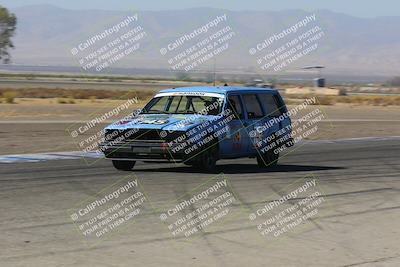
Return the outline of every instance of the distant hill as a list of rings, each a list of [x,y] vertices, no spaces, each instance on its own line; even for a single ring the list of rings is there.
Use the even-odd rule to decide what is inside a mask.
[[[161,56],[159,50],[178,37],[206,23],[211,19],[219,15],[227,14],[228,20],[226,24],[230,26],[237,35],[230,42],[229,49],[217,58],[217,63],[220,68],[262,72],[258,67],[253,56],[249,56],[249,49],[272,34],[280,32],[311,13],[300,10],[288,10],[276,12],[266,11],[234,11],[206,8],[196,8],[192,9],[163,11],[138,11],[139,20],[136,24],[142,26],[148,35],[141,44],[140,52],[129,56],[117,63],[114,67],[168,68],[167,58]],[[318,50],[300,59],[288,67],[288,70],[295,70],[302,66],[314,64],[325,65],[330,72],[339,72],[357,74],[398,74],[400,67],[400,17],[359,18],[324,10],[315,11],[317,20],[313,24],[321,27],[326,35],[320,40]],[[69,53],[72,47],[120,21],[129,14],[136,13],[132,12],[93,10],[68,10],[48,5],[20,7],[12,10],[17,15],[18,21],[17,34],[14,40],[16,47],[12,52],[13,62],[17,64],[41,64],[63,66],[78,66],[78,61]],[[213,62],[209,62],[201,68],[212,68]]]

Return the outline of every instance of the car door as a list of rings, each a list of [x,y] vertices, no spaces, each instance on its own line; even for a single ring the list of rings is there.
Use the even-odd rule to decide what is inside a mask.
[[[242,156],[246,155],[250,141],[244,125],[245,119],[244,109],[241,97],[239,94],[228,94],[225,106],[225,111],[229,110],[229,114],[233,114],[233,119],[228,122],[229,130],[225,138],[221,140],[220,146],[221,156],[223,158],[233,158]]]
[[[246,154],[251,155],[256,155],[257,151],[256,152],[256,147],[257,143],[261,141],[263,137],[263,133],[257,130],[263,125],[266,119],[265,114],[260,101],[256,93],[247,93],[242,95],[245,111],[244,122],[246,133],[246,138],[249,140],[246,152]]]

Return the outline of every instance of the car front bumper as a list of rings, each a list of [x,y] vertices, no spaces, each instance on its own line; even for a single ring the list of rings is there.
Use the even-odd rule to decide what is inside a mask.
[[[105,154],[105,158],[109,159],[118,160],[131,160],[154,161],[179,162],[184,161],[188,157],[183,151],[175,152],[167,143],[160,141],[130,141],[132,142],[109,143],[105,142],[100,144],[100,150]],[[179,144],[174,145],[178,146]]]

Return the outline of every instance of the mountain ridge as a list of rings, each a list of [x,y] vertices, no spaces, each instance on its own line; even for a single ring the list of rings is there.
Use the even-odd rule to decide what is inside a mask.
[[[224,9],[202,7],[178,10],[160,11],[138,11],[139,17],[138,23],[149,34],[143,42],[142,49],[133,55],[128,56],[116,64],[115,67],[169,68],[167,58],[160,55],[159,49],[166,46],[170,41],[184,33],[202,25],[217,15],[227,14],[228,18],[227,23],[236,34],[227,51],[218,56],[218,66],[252,71],[263,72],[249,53],[249,48],[253,46],[271,34],[281,31],[302,19],[305,15],[315,13],[317,17],[317,24],[325,31],[325,37],[320,43],[318,49],[289,66],[288,70],[295,70],[305,65],[326,65],[328,71],[351,71],[355,73],[372,74],[382,73],[397,74],[400,67],[400,37],[396,33],[400,32],[400,17],[389,16],[370,18],[361,18],[327,10],[316,10],[312,12],[295,9],[276,11],[232,11]],[[13,63],[31,65],[35,64],[77,66],[77,61],[70,53],[71,49],[78,43],[85,39],[117,22],[133,11],[81,10],[66,9],[51,5],[36,5],[10,9],[16,14],[18,21],[17,30],[14,42],[16,49],[11,51]],[[208,63],[201,67],[209,68],[212,63]]]

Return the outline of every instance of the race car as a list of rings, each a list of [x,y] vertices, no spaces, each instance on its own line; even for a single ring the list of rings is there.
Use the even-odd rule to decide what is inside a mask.
[[[257,158],[257,162],[260,167],[271,167],[277,164],[281,149],[292,145],[291,132],[291,120],[287,113],[287,109],[282,98],[277,90],[269,88],[258,88],[219,86],[215,87],[187,87],[163,90],[154,96],[145,107],[131,117],[121,120],[106,127],[104,141],[99,145],[106,158],[111,160],[115,169],[127,171],[132,170],[136,161],[155,162],[159,161],[181,163],[192,166],[209,173],[215,170],[216,162],[220,159],[230,159],[246,157]]]

